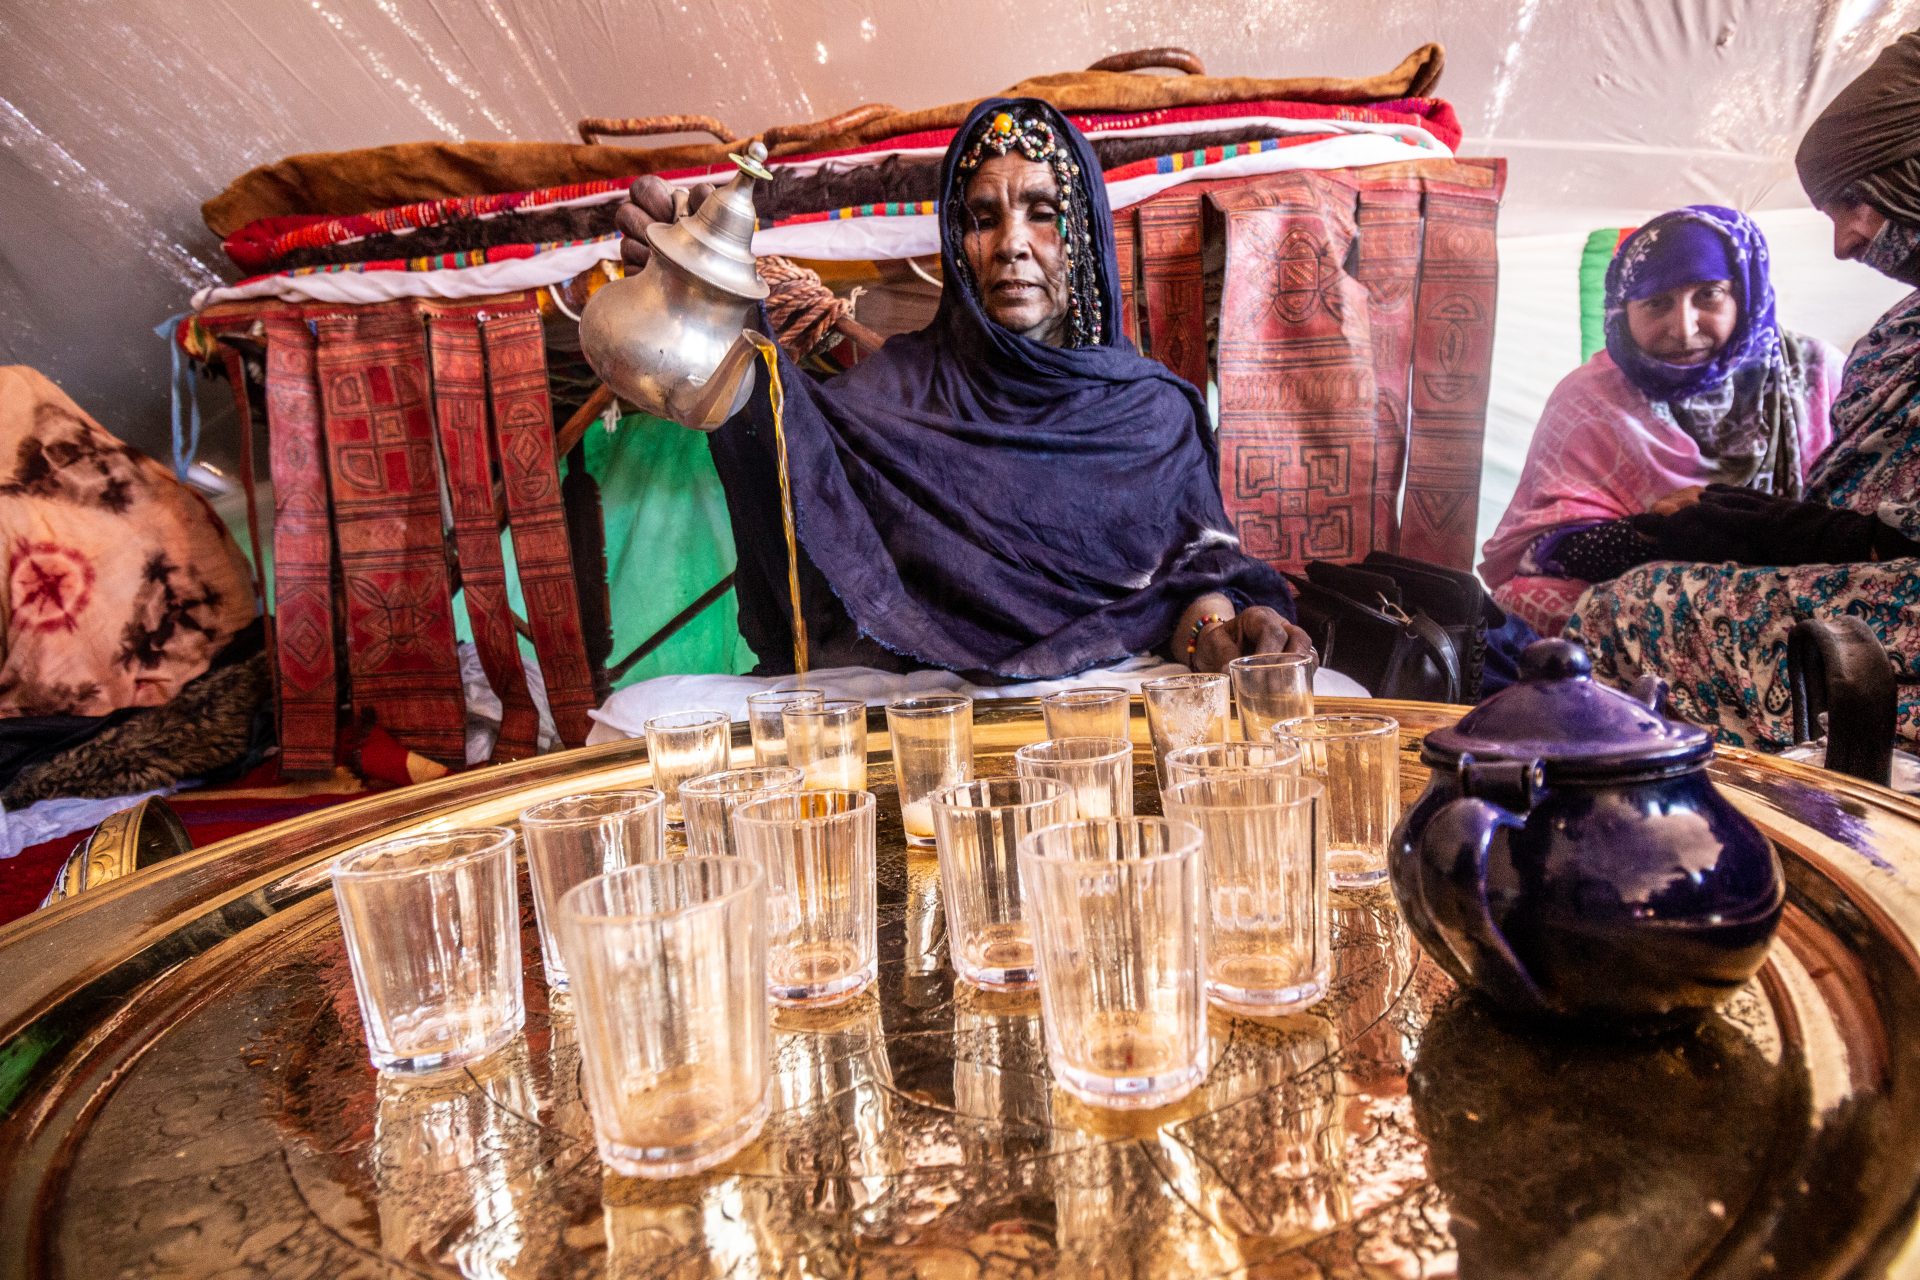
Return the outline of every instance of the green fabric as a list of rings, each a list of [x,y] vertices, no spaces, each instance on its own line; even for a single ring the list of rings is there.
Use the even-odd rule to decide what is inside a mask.
[[[613,663],[622,659],[735,566],[735,552],[725,499],[703,435],[645,415],[631,414],[611,436],[596,422],[585,435],[588,470],[600,485],[607,546],[609,592],[613,625]],[[738,632],[736,598],[730,590],[624,675],[617,686],[665,674],[739,674],[750,670],[757,660]],[[268,599],[272,599],[271,490],[262,484],[259,495]],[[219,503],[220,512],[239,546],[250,555],[243,499]],[[511,608],[526,616],[509,535],[501,539]],[[456,593],[454,615],[458,640],[473,639],[464,600]],[[532,654],[529,643],[522,637],[522,653]]]
[[[612,436],[595,424],[585,437],[589,473],[599,480],[607,538],[608,574],[614,634],[613,661],[619,661],[732,569],[737,561],[725,499],[703,434],[641,414],[629,414]],[[623,676],[619,686],[665,674],[738,674],[751,670],[757,659],[738,632],[736,596],[731,590]]]
[[[1582,364],[1605,346],[1604,326],[1606,273],[1619,242],[1629,229],[1615,228],[1601,228],[1590,233],[1583,248],[1579,270],[1580,292],[1581,357]]]

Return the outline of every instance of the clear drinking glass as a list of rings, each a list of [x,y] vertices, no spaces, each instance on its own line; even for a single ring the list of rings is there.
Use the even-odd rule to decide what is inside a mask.
[[[1046,778],[1000,777],[949,785],[931,796],[951,961],[959,976],[979,986],[1004,989],[1031,985],[1035,981],[1032,932],[1023,907],[1017,858],[1020,840],[1038,828],[1066,820],[1070,815],[1070,794],[1063,784]]]
[[[1141,687],[1155,758],[1157,781],[1163,791],[1170,783],[1165,760],[1167,753],[1178,748],[1227,740],[1229,680],[1224,674],[1193,673],[1146,681]]]
[[[593,876],[665,857],[665,800],[661,792],[652,788],[589,793],[546,801],[523,809],[520,818],[548,987],[566,990],[570,981],[559,948],[556,930],[558,901],[570,889]]]
[[[806,788],[865,791],[867,783],[867,709],[863,701],[848,699],[826,699],[816,706],[787,706],[782,713],[790,765],[803,769]]]
[[[738,852],[732,829],[732,814],[741,802],[757,794],[775,794],[799,791],[803,781],[802,771],[795,767],[783,765],[731,769],[687,780],[681,786],[681,798],[689,856],[706,857],[735,856]]]
[[[1133,811],[1133,750],[1130,739],[1071,737],[1048,740],[1020,747],[1015,752],[1015,767],[1017,776],[1053,779],[1068,787],[1070,812],[1065,816],[1076,818],[1129,817]]]
[[[1399,770],[1399,724],[1391,717],[1374,715],[1315,715],[1278,722],[1271,731],[1275,741],[1293,740],[1301,748],[1300,776],[1321,780],[1326,788],[1323,802],[1331,883],[1336,888],[1368,887],[1385,880],[1388,839],[1398,820],[1400,805]]]
[[[1300,769],[1300,752],[1297,744],[1290,742],[1232,740],[1181,748],[1168,754],[1167,765],[1170,784],[1175,785],[1198,777],[1232,773],[1276,773],[1297,777]]]
[[[1245,656],[1231,660],[1227,666],[1243,737],[1248,742],[1266,742],[1271,726],[1281,720],[1308,716],[1314,713],[1312,686],[1315,664],[1312,654],[1270,653]]]
[[[1210,915],[1207,986],[1212,1001],[1233,1012],[1256,1015],[1290,1013],[1324,997],[1330,975],[1330,916],[1324,828],[1318,812],[1324,784],[1271,772],[1218,774],[1177,782],[1165,796],[1168,816],[1190,822],[1200,829]]]
[[[1022,841],[1019,856],[1023,892],[1034,930],[1049,1063],[1060,1087],[1091,1105],[1140,1109],[1171,1103],[1203,1081],[1208,1067],[1204,980],[1207,926],[1198,828],[1187,822],[1147,817],[1120,819],[1078,820],[1039,829]]]
[[[786,1005],[829,1005],[852,999],[874,981],[877,971],[875,832],[875,798],[866,791],[809,790],[796,793],[755,797],[738,804],[733,819],[737,848],[767,873],[770,925],[767,976],[769,994]]]
[[[826,698],[822,691],[809,688],[797,688],[788,690],[767,691],[749,695],[746,701],[749,726],[756,764],[764,767],[789,764],[783,713],[787,706],[817,706]]]
[[[562,946],[575,981],[574,1011],[582,1055],[582,1076],[600,1157],[617,1174],[653,1178],[678,1177],[709,1168],[740,1150],[757,1135],[770,1111],[770,1037],[765,985],[767,942],[766,882],[761,868],[739,858],[686,858],[640,865],[594,878],[570,890],[560,901]]]
[[[906,839],[909,845],[930,846],[935,843],[933,818],[927,802],[932,792],[973,778],[972,699],[961,695],[925,695],[896,697],[885,709]]]
[[[1124,687],[1089,686],[1050,693],[1040,699],[1048,739],[1090,737],[1129,738],[1130,694]]]
[[[666,798],[666,819],[669,826],[677,830],[682,826],[683,818],[678,793],[681,782],[727,769],[730,758],[730,724],[724,712],[695,710],[654,717],[644,724],[654,783]]]
[[[381,1071],[424,1072],[454,1067],[488,1055],[514,1036],[524,1023],[519,917],[511,830],[489,827],[447,831],[377,843],[342,854],[331,865],[331,878],[371,1059]]]

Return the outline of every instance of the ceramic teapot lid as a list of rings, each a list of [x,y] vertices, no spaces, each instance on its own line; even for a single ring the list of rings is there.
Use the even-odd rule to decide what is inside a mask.
[[[1665,692],[1661,683],[1645,701],[1593,681],[1589,656],[1581,646],[1564,639],[1545,639],[1527,646],[1519,661],[1519,682],[1485,700],[1452,727],[1428,734],[1421,755],[1428,764],[1454,765],[1465,752],[1479,759],[1540,760],[1549,779],[1602,779],[1628,773],[1677,771],[1705,760],[1712,752],[1712,737],[1706,730],[1664,718],[1648,701],[1657,703]]]

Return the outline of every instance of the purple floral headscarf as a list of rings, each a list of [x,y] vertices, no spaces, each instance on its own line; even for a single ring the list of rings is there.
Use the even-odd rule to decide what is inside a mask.
[[[1721,385],[1736,369],[1766,362],[1779,340],[1767,242],[1748,216],[1722,206],[1696,205],[1663,213],[1640,227],[1622,242],[1607,271],[1605,303],[1606,346],[1613,360],[1649,398],[1658,401],[1683,400]],[[1729,279],[1740,313],[1733,334],[1714,359],[1700,365],[1675,365],[1643,353],[1628,333],[1626,303],[1694,280]],[[1724,249],[1720,255],[1711,252],[1716,238]]]

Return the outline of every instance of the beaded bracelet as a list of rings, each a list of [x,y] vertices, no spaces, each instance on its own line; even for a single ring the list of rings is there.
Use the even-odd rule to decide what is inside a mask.
[[[1187,666],[1191,667],[1199,639],[1209,625],[1222,623],[1226,620],[1217,615],[1207,614],[1197,619],[1191,626],[1189,638],[1186,645]]]

